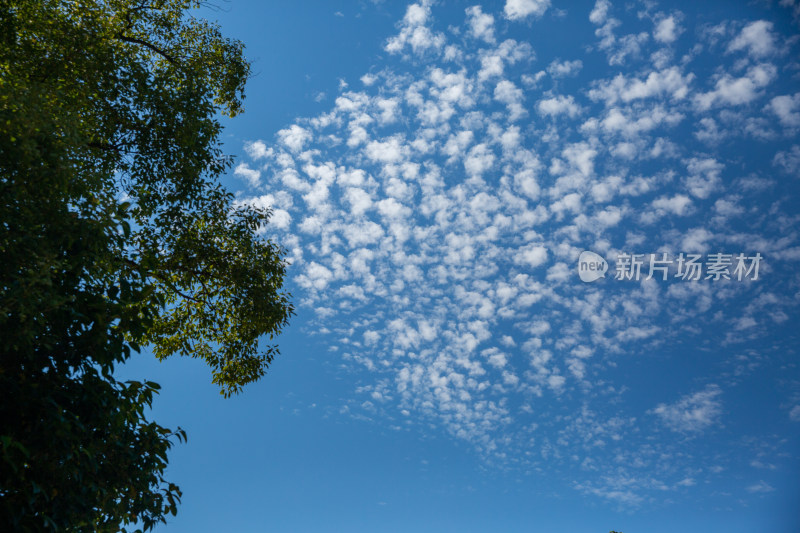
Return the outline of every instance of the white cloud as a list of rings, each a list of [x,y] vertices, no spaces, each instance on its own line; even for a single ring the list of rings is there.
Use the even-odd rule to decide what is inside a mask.
[[[720,176],[724,166],[715,159],[711,158],[691,158],[687,163],[687,169],[689,174],[684,180],[686,187],[692,196],[702,199],[708,198],[710,194],[719,188],[721,181]]]
[[[482,8],[478,5],[466,8],[466,13],[468,18],[469,30],[470,34],[477,39],[481,39],[489,43],[495,43],[494,28],[494,18],[491,14],[483,13]]]
[[[564,386],[566,379],[562,376],[553,374],[555,375],[550,375],[547,379],[548,386],[553,390],[560,391]]]
[[[325,266],[312,261],[306,266],[304,274],[298,277],[298,283],[305,288],[312,288],[318,290],[324,290],[333,279],[333,273],[327,268]]]
[[[794,145],[788,150],[777,152],[772,161],[774,165],[780,168],[785,172],[796,177],[800,177],[800,145]]]
[[[308,192],[311,188],[309,183],[301,178],[296,169],[288,168],[281,171],[278,175],[283,185],[289,189],[301,192]]]
[[[621,221],[624,215],[623,209],[615,206],[610,206],[596,213],[593,217],[593,221],[596,226],[597,227],[605,229],[615,226]]]
[[[273,210],[269,219],[269,224],[279,229],[285,230],[288,229],[291,224],[292,218],[289,212],[285,210],[281,209],[273,209]]]
[[[307,142],[311,140],[311,133],[307,130],[297,125],[293,125],[289,128],[278,131],[278,135],[280,142],[294,152],[299,152]]]
[[[292,218],[289,212],[276,206],[277,203],[285,207],[291,207],[292,201],[291,196],[282,191],[276,194],[277,198],[271,194],[238,199],[234,203],[234,207],[239,205],[246,204],[262,209],[269,209],[271,213],[268,223],[268,227],[283,230],[288,229],[291,224]],[[261,232],[268,230],[266,225],[260,229]]]
[[[539,114],[546,116],[556,116],[564,114],[571,117],[574,117],[580,114],[581,109],[575,102],[573,95],[563,96],[558,95],[554,97],[541,100],[538,102],[537,107]]]
[[[714,90],[699,94],[695,98],[695,103],[700,110],[706,110],[716,105],[740,105],[749,103],[760,96],[760,90],[770,83],[776,75],[776,68],[770,64],[760,64],[749,68],[745,76],[735,78],[726,73],[716,81]]]
[[[670,404],[660,404],[649,412],[659,417],[664,425],[674,431],[689,433],[700,432],[718,423],[722,411],[720,397],[722,393],[721,389],[715,385],[709,385],[703,390],[683,397],[674,403]]]
[[[376,100],[376,104],[380,111],[380,115],[378,115],[378,121],[384,125],[393,123],[398,119],[400,103],[397,98],[380,98]]]
[[[261,172],[257,170],[251,169],[246,163],[242,162],[235,168],[234,173],[235,175],[243,177],[247,181],[251,187],[255,189],[259,187],[260,183]]]
[[[513,82],[506,80],[501,80],[497,85],[494,92],[494,98],[499,101],[506,104],[508,108],[510,121],[515,121],[527,114],[522,104],[524,98],[522,90],[517,87]]]
[[[546,262],[548,258],[548,254],[547,249],[543,246],[534,244],[530,244],[518,250],[514,257],[514,261],[519,264],[531,267],[536,267],[540,266]]]
[[[650,35],[646,32],[641,32],[637,34],[630,34],[617,38],[612,45],[603,47],[608,51],[608,61],[610,65],[622,65],[630,57],[635,58],[639,56],[644,45],[649,39]]]
[[[637,100],[662,96],[668,96],[675,100],[680,100],[686,97],[690,90],[689,86],[694,78],[694,74],[683,75],[678,67],[673,66],[663,70],[650,72],[644,80],[636,78],[628,78],[620,74],[611,80],[597,83],[595,87],[589,91],[588,96],[595,101],[604,101],[606,105],[613,105],[620,101],[627,103]]]
[[[440,51],[446,42],[442,33],[432,32],[426,25],[430,17],[430,8],[427,1],[421,4],[417,3],[409,5],[400,27],[400,33],[388,40],[385,46],[386,51],[393,54],[402,52],[408,45],[414,53],[419,54],[430,51]]]
[[[681,122],[685,116],[680,113],[667,111],[663,106],[657,106],[647,109],[631,110],[624,112],[621,108],[614,107],[610,108],[605,117],[600,121],[595,118],[589,119],[581,128],[590,132],[599,128],[610,134],[619,134],[629,138],[636,138],[663,125],[673,126]]]
[[[390,219],[410,216],[410,209],[403,205],[393,198],[387,198],[377,202],[377,209],[382,215]]]
[[[688,213],[689,209],[692,204],[692,200],[686,195],[677,194],[677,195],[670,197],[663,196],[653,201],[652,206],[657,210],[669,212],[679,216],[683,216]]]
[[[745,26],[737,36],[729,43],[728,50],[729,52],[745,50],[753,57],[758,58],[772,54],[775,50],[775,37],[773,33],[773,26],[772,22],[762,20],[752,22]]]
[[[378,80],[377,76],[371,73],[368,73],[363,75],[360,79],[362,83],[366,86],[371,86]]]
[[[514,184],[519,191],[530,199],[535,200],[539,197],[541,190],[535,175],[535,171],[532,169],[526,169],[519,172],[514,175]]]
[[[594,172],[594,161],[599,152],[586,142],[568,144],[562,151],[562,155],[567,161],[570,167],[578,172],[585,177],[591,176]]]
[[[769,493],[774,491],[776,489],[764,481],[760,480],[759,482],[751,485],[747,487],[747,491],[751,493]]]
[[[362,189],[354,187],[355,188],[349,188],[345,193],[345,197],[351,206],[351,213],[356,216],[364,214],[372,205],[372,200],[369,194]]]
[[[486,144],[482,143],[472,147],[464,161],[464,167],[468,174],[473,176],[482,174],[493,167],[496,157]]]
[[[366,145],[365,153],[368,158],[374,161],[385,163],[396,163],[400,161],[404,158],[407,149],[403,146],[401,137],[394,136],[385,141],[372,141]]]
[[[622,24],[618,19],[608,16],[612,4],[607,0],[597,0],[589,16],[590,21],[598,27],[595,31],[595,35],[600,38],[598,45],[600,49],[606,52],[609,65],[623,65],[628,58],[639,56],[644,45],[651,36],[646,32],[632,33],[618,37],[614,31]]]
[[[272,148],[268,148],[264,142],[260,140],[250,142],[246,142],[244,148],[248,156],[255,160],[258,160],[266,157],[270,157],[274,154],[274,150]]]
[[[682,31],[677,21],[675,16],[670,16],[661,19],[656,25],[653,34],[656,41],[666,44],[670,44],[675,41]]]
[[[730,197],[717,199],[714,204],[714,211],[722,217],[724,218],[728,218],[740,215],[745,211],[738,203],[741,197],[733,196],[728,196]]]
[[[610,2],[607,0],[597,0],[589,16],[589,20],[596,25],[600,25],[606,22],[608,17],[608,12],[611,6]]]
[[[721,129],[713,118],[706,117],[699,120],[699,129],[695,131],[694,135],[699,140],[711,144],[718,144],[727,134],[727,132]]]
[[[442,147],[442,152],[450,157],[451,161],[463,155],[466,150],[472,143],[474,139],[474,133],[469,130],[464,130],[451,134]]]
[[[553,60],[547,68],[547,72],[554,78],[562,78],[576,75],[583,68],[583,62],[580,59],[568,61]]]
[[[570,193],[561,198],[550,205],[550,210],[560,216],[567,211],[574,213],[580,212],[581,208],[581,196],[577,193]]]
[[[779,119],[782,124],[788,128],[795,128],[800,127],[800,93],[796,93],[792,96],[784,95],[774,97],[767,106],[767,109],[773,112]]]
[[[710,232],[702,228],[693,228],[684,235],[681,241],[681,250],[687,252],[695,252],[702,253],[707,252],[709,248],[708,241],[713,238],[713,234]]]
[[[504,11],[506,17],[511,20],[516,20],[523,19],[529,16],[538,17],[543,15],[550,5],[550,0],[506,0]]]
[[[369,137],[367,132],[362,126],[356,126],[351,129],[347,144],[348,147],[353,148],[358,146],[366,142]]]

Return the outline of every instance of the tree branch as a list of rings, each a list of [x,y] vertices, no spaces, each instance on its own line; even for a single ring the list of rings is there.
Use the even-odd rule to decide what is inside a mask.
[[[144,46],[152,51],[156,53],[165,59],[171,64],[175,66],[179,66],[179,64],[171,55],[152,44],[144,40],[133,37],[125,36],[121,34],[117,34],[117,37],[121,40],[125,42],[137,44]]]

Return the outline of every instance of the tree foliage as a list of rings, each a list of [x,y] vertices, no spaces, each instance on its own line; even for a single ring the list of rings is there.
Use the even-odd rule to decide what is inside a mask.
[[[241,112],[248,69],[241,42],[224,38],[216,25],[191,16],[198,2],[177,0],[0,0],[0,336],[0,531],[116,531],[130,523],[147,530],[177,509],[181,491],[163,477],[172,440],[186,437],[147,420],[144,414],[159,386],[152,382],[118,382],[112,370],[147,343],[159,359],[175,354],[202,358],[211,367],[212,379],[227,397],[263,375],[278,349],[259,340],[279,334],[294,310],[282,286],[285,270],[281,248],[258,235],[270,212],[238,204],[217,182],[231,162],[221,151],[219,113],[233,116]]]

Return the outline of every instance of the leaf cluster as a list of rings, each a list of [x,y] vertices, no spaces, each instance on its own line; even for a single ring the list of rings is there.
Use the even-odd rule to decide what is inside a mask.
[[[227,396],[263,375],[278,347],[261,341],[279,334],[294,310],[282,286],[286,268],[279,245],[258,237],[270,211],[234,205],[232,196],[218,185],[218,179],[231,165],[221,150],[219,113],[241,113],[249,68],[240,42],[224,38],[217,26],[191,16],[198,2],[179,0],[0,0],[0,375],[0,531],[116,531],[133,523],[147,530],[176,512],[181,490],[164,478],[169,447],[186,436],[148,421],[145,415],[159,387],[151,382],[119,382],[113,370],[147,343],[160,358],[176,354],[202,358],[211,367],[213,380]]]

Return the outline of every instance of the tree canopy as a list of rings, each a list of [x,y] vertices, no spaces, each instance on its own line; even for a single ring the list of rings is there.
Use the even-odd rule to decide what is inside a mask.
[[[172,440],[186,437],[147,420],[144,414],[159,386],[152,382],[118,382],[113,369],[146,343],[160,359],[176,354],[202,358],[211,368],[212,380],[226,397],[261,377],[279,350],[272,342],[294,312],[283,284],[286,266],[280,246],[259,236],[270,211],[236,203],[218,182],[232,161],[221,152],[219,114],[234,116],[243,110],[244,86],[250,71],[240,42],[225,38],[217,25],[192,16],[200,2],[177,0],[0,0],[0,383],[0,529],[19,531],[116,531],[130,523],[147,530],[177,510],[181,490],[163,477]]]

